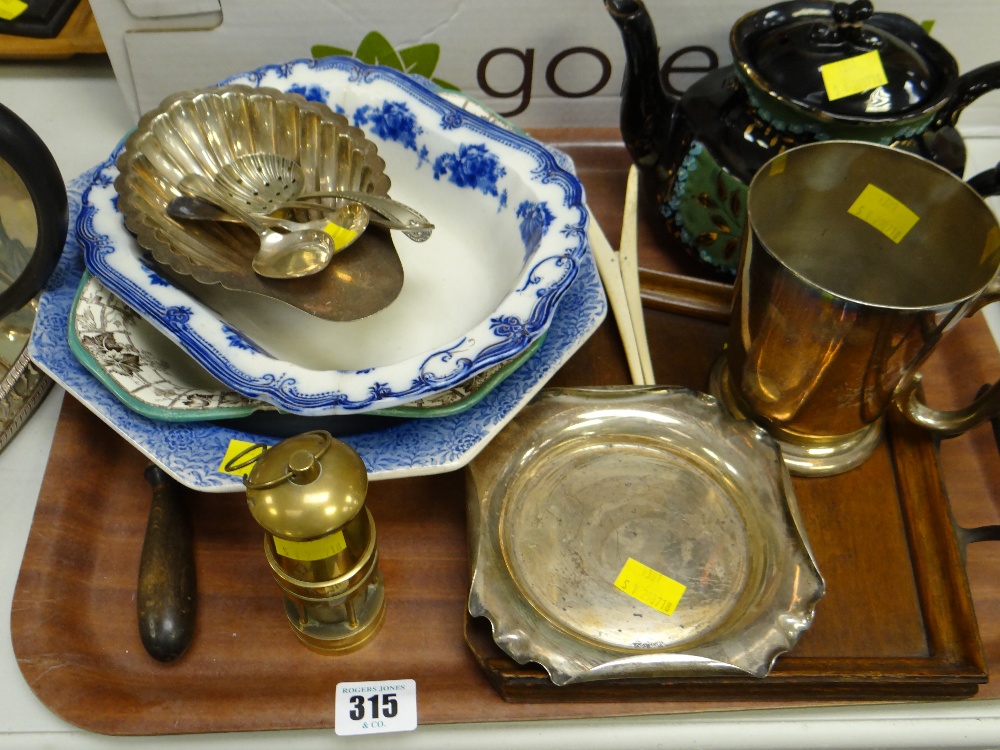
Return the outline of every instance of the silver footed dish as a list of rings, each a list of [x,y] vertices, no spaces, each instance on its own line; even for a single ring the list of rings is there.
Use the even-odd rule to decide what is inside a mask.
[[[765,677],[779,655],[792,649],[810,625],[825,588],[803,529],[789,476],[775,442],[752,422],[729,418],[714,398],[678,387],[546,389],[528,406],[467,466],[467,500],[472,578],[468,612],[489,619],[496,643],[515,661],[540,663],[556,685],[597,680],[743,674]]]

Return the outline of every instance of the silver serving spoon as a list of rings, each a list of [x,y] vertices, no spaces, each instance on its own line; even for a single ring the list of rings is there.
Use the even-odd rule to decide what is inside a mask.
[[[193,195],[181,195],[167,202],[165,213],[173,219],[188,221],[207,221],[243,224],[243,220],[205,198]],[[291,231],[306,229],[328,230],[331,224],[342,227],[354,225],[356,213],[367,210],[359,204],[346,204],[337,210],[334,219],[323,218],[303,222],[267,215],[254,215],[265,225]]]
[[[269,214],[286,208],[303,208],[320,209],[329,208],[306,199],[330,198],[359,203],[372,211],[371,221],[391,229],[401,230],[408,238],[418,242],[427,240],[435,227],[423,215],[407,205],[386,197],[358,191],[346,190],[300,191],[306,175],[297,162],[272,153],[251,153],[238,158],[221,169],[214,177],[215,186],[234,200],[243,203],[246,209],[259,214]]]
[[[357,213],[355,226],[347,227],[337,243],[332,234],[314,227],[300,228],[285,232],[270,229],[262,218],[250,212],[217,188],[212,181],[199,174],[188,174],[179,183],[180,189],[189,194],[204,199],[221,207],[241,221],[256,233],[260,239],[260,248],[252,262],[253,271],[267,278],[284,279],[297,278],[317,273],[327,266],[335,253],[341,251],[353,242],[367,226],[368,216],[367,211]]]

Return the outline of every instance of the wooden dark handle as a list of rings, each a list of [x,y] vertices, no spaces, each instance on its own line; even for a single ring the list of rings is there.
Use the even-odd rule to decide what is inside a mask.
[[[197,591],[191,528],[187,512],[178,495],[176,482],[158,467],[151,465],[144,472],[145,479],[152,486],[152,500],[140,560],[137,593],[138,626],[143,645],[149,654],[159,661],[168,662],[180,657],[190,645],[195,625]]]

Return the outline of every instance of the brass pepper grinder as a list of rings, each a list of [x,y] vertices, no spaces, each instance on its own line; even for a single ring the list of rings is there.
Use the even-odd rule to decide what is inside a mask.
[[[321,430],[289,438],[268,449],[253,460],[253,468],[245,479],[248,506],[254,518],[265,530],[264,551],[274,577],[284,594],[285,611],[299,639],[308,647],[320,653],[345,653],[363,645],[376,634],[385,617],[384,583],[379,568],[374,520],[364,504],[369,479],[363,461],[352,448]],[[234,469],[239,457],[230,462]]]

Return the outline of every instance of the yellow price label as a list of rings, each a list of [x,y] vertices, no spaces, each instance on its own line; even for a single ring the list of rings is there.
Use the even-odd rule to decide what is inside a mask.
[[[785,170],[787,162],[787,154],[784,153],[772,159],[770,167],[768,172],[768,176],[775,176],[783,173]]]
[[[284,557],[300,561],[314,561],[331,557],[347,549],[346,541],[342,531],[338,531],[333,534],[316,540],[302,542],[283,539],[274,536],[275,550]]]
[[[29,7],[28,4],[19,0],[0,0],[0,19],[8,21],[13,20],[22,14]]]
[[[239,440],[232,439],[220,464],[218,472],[238,476],[247,476],[253,468],[255,459],[265,450],[266,446]],[[231,469],[226,466],[244,451],[247,451],[238,462],[240,468]],[[258,450],[250,450],[255,448]]]
[[[820,66],[820,70],[828,98],[832,101],[874,89],[886,84],[888,80],[878,51],[872,51],[846,59]]]
[[[639,601],[669,616],[673,614],[686,590],[686,586],[629,557],[614,583],[615,587]]]
[[[848,213],[869,224],[898,245],[919,220],[919,216],[890,194],[869,183],[848,210]]]
[[[352,230],[341,226],[333,222],[328,222],[323,230],[327,234],[333,239],[335,250],[340,250],[356,238],[358,233]]]

